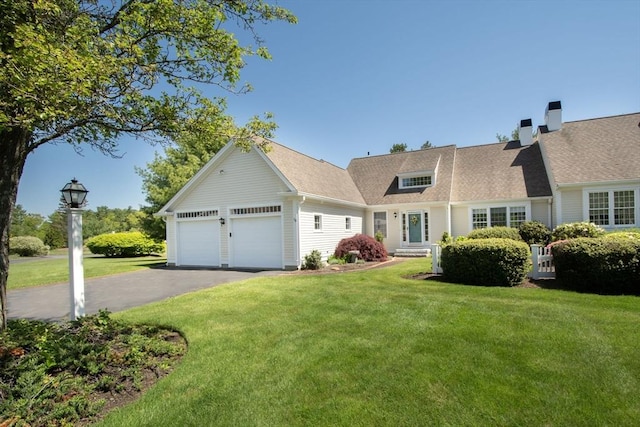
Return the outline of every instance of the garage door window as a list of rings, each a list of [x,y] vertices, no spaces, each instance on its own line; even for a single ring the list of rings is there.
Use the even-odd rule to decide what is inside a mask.
[[[218,216],[218,210],[203,210],[199,211],[183,212],[178,212],[176,215],[178,219],[204,218],[209,217],[213,217]]]

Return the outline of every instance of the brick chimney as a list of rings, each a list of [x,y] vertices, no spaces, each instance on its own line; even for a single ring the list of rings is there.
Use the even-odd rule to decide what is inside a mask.
[[[525,119],[520,121],[520,123],[518,127],[518,131],[520,143],[521,146],[528,146],[533,143],[532,124],[532,119]]]
[[[560,101],[549,102],[545,112],[545,122],[548,131],[554,131],[562,129],[562,109]]]

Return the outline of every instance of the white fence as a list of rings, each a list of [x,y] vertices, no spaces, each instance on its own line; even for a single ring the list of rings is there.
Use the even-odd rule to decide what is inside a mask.
[[[533,244],[535,245],[531,245],[533,269],[529,275],[532,279],[536,280],[542,278],[555,278],[555,268],[553,262],[553,257],[551,253],[551,247],[539,245]]]
[[[550,247],[535,244],[531,246],[533,268],[528,276],[535,280],[542,278],[555,278],[555,268],[553,262],[553,257],[551,253]],[[443,270],[441,266],[441,247],[437,244],[432,244],[431,248],[432,260],[432,272],[438,274],[442,274]]]

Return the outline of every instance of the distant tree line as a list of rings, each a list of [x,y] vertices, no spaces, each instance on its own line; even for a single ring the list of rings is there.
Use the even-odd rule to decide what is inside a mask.
[[[10,231],[10,237],[25,236],[32,236],[40,238],[44,243],[52,248],[67,247],[67,213],[62,210],[55,211],[46,218],[39,214],[27,212],[19,203],[13,210]],[[129,231],[142,231],[142,221],[144,213],[129,207],[125,209],[117,208],[109,208],[105,206],[99,206],[94,210],[88,209],[83,212],[83,239],[85,240],[94,236],[107,233]]]

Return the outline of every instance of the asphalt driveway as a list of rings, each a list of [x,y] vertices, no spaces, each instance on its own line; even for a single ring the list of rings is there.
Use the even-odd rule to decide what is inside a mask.
[[[282,271],[244,271],[170,268],[162,267],[85,280],[85,312],[88,316],[104,309],[115,312],[142,305],[190,292],[232,282],[260,276],[284,274]],[[53,321],[69,319],[70,307],[70,287],[67,283],[7,291],[9,318],[23,318]]]

